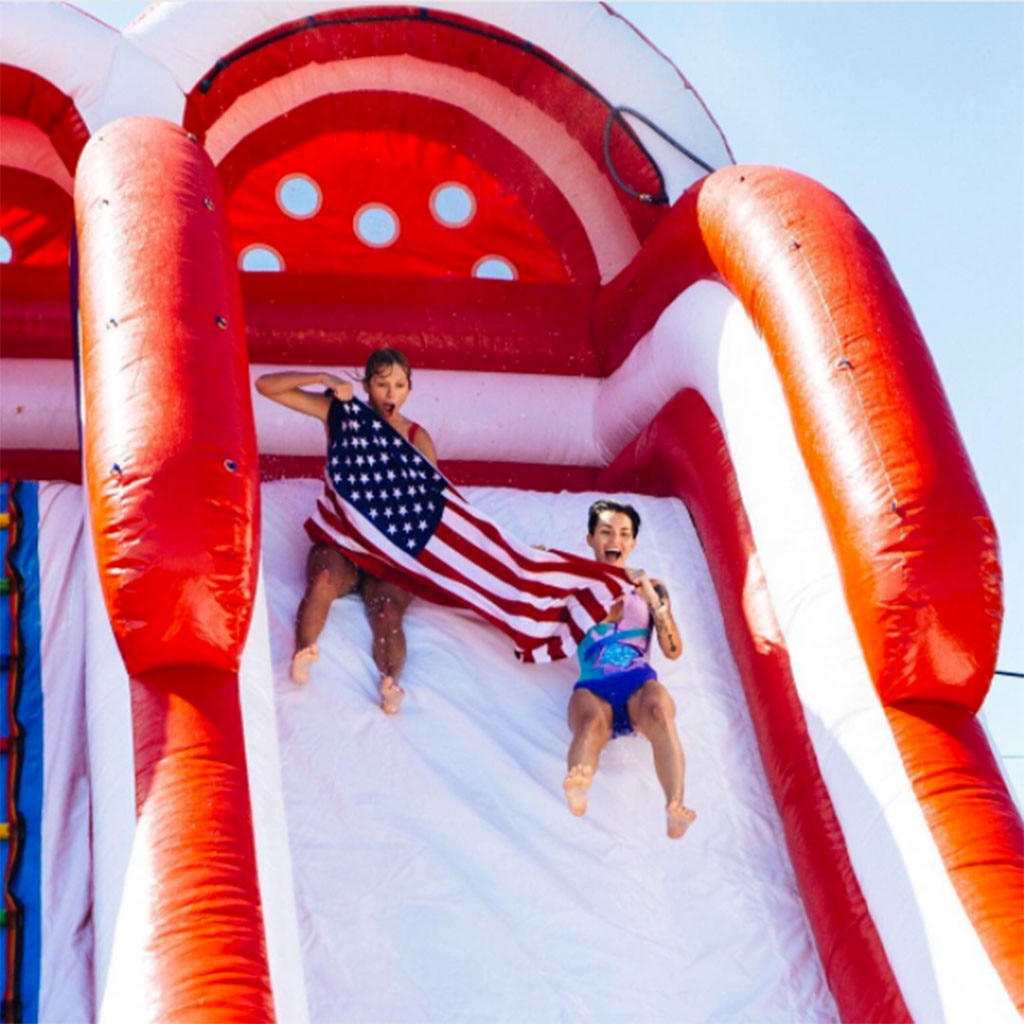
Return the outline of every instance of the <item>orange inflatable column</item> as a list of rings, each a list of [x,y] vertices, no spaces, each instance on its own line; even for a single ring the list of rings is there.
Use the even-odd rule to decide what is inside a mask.
[[[84,471],[95,550],[106,608],[130,678],[135,754],[138,859],[149,866],[144,988],[149,1020],[272,1020],[273,1007],[254,845],[238,683],[239,663],[251,616],[258,566],[258,466],[240,293],[219,184],[206,151],[179,127],[160,119],[133,117],[112,122],[87,145],[79,165],[75,197],[81,273],[81,360],[84,407]]]

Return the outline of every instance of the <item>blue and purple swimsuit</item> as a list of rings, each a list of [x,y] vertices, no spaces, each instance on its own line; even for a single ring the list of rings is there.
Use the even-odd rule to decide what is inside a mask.
[[[613,714],[613,737],[634,732],[628,713],[627,701],[644,683],[658,676],[647,660],[653,624],[650,610],[645,599],[633,590],[623,596],[623,611],[619,621],[599,623],[590,628],[576,650],[580,666],[580,677],[573,689],[586,689],[605,700],[611,705]]]

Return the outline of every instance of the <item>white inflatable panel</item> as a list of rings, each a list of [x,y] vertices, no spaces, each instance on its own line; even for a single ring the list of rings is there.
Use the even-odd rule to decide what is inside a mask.
[[[277,727],[264,575],[261,569],[257,585],[252,619],[240,669],[240,690],[258,878],[265,926],[268,962],[276,1016],[278,1021],[303,1024],[309,1019],[293,878],[293,869],[286,822]]]
[[[86,717],[92,797],[94,873],[93,883],[94,901],[93,926],[95,995],[99,1019],[112,1019],[101,1011],[108,990],[108,979],[114,942],[122,913],[145,912],[150,902],[143,889],[133,890],[125,883],[136,831],[133,733],[128,675],[116,643],[100,587],[90,530],[86,528],[83,579],[86,596]],[[133,1005],[126,995],[135,988],[130,977],[143,977],[141,944],[137,939],[134,946],[128,944],[118,960],[127,977],[114,980],[114,992],[122,983],[128,986],[113,1000],[127,1009]]]
[[[58,483],[39,485],[39,572],[42,640],[41,675],[43,694],[43,786],[40,890],[42,894],[39,1019],[84,1024],[94,1019],[92,991],[92,857],[89,771],[83,722],[85,715],[85,602],[83,588],[83,524],[81,490],[76,486]]]
[[[442,459],[598,466],[602,462],[591,432],[580,429],[580,424],[592,422],[598,379],[566,376],[422,370],[413,368],[413,389],[402,412],[429,430]],[[252,390],[259,448],[262,453],[294,455],[322,455],[325,450],[324,428],[315,418],[304,416],[259,395]],[[357,395],[365,397],[360,383],[363,367],[326,367],[319,368],[354,381]],[[282,368],[264,365],[251,367],[251,378]]]
[[[4,3],[3,8],[3,31],[0,35],[0,62],[33,71],[73,98],[80,114],[90,128],[96,127],[97,110],[102,101],[113,53],[121,43],[121,33],[69,4],[57,3]],[[53,45],[56,40],[65,41],[63,46]]]
[[[0,35],[0,62],[32,70],[71,97],[86,125],[92,133],[116,117],[128,114],[149,114],[180,122],[184,99],[167,70],[147,55],[118,31],[67,3],[4,3],[3,8],[3,31]],[[54,45],[54,40],[62,40],[62,45]]]
[[[0,432],[5,448],[65,450],[78,448],[78,424],[75,397],[74,367],[70,360],[29,359],[3,359],[0,375]]]
[[[638,342],[618,370],[601,382],[595,412],[596,441],[603,464],[607,464],[646,427],[676,393],[686,387],[698,387],[717,416],[721,419],[721,404],[715,392],[719,346],[726,319],[732,317],[746,322],[745,314],[730,291],[722,285],[701,281],[685,291],[659,319],[654,328]]]
[[[485,460],[595,466],[604,464],[594,437],[578,425],[592,421],[599,382],[593,378],[526,374],[468,373],[414,369],[414,389],[403,411],[429,430],[444,458],[455,460]],[[0,374],[0,433],[11,449],[31,447],[54,450],[69,450],[78,448],[78,427],[72,362],[42,359],[6,359]],[[253,408],[261,454],[321,455],[325,447],[323,429],[315,419],[297,414],[253,392]],[[327,370],[360,380],[363,368],[323,366]],[[250,368],[253,381],[261,373],[282,369],[278,366],[258,365]]]
[[[109,82],[90,122],[94,134],[105,125],[120,117],[142,115],[160,117],[180,125],[184,111],[184,98],[167,70],[138,49],[129,39],[123,39],[115,51],[110,65]]]

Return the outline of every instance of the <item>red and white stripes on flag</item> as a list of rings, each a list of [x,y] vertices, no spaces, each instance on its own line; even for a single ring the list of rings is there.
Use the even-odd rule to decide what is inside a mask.
[[[430,601],[468,609],[512,637],[517,656],[528,662],[552,661],[572,655],[588,628],[606,618],[609,607],[631,586],[624,572],[587,558],[559,551],[536,549],[506,534],[495,522],[468,503],[421,454],[360,402],[333,402],[328,422],[330,437],[324,490],[317,502],[316,513],[304,524],[311,540],[335,547],[366,571]],[[401,517],[420,519],[421,538],[404,541],[396,522],[413,531]]]

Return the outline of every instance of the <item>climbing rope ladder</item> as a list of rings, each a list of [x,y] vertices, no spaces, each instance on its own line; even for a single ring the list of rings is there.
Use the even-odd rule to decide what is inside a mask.
[[[38,993],[39,933],[39,831],[42,775],[41,758],[42,695],[40,685],[39,575],[35,536],[38,526],[36,485],[4,481],[0,483],[0,547],[3,551],[3,572],[0,578],[0,669],[3,681],[4,700],[0,733],[0,766],[4,788],[3,814],[0,823],[0,858],[3,864],[3,902],[0,911],[4,949],[3,966],[3,993],[0,1014],[4,1023],[35,1019]],[[36,733],[33,744],[25,743],[29,733]]]

